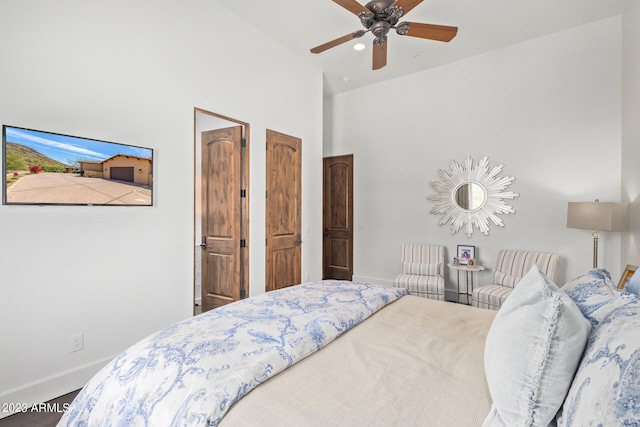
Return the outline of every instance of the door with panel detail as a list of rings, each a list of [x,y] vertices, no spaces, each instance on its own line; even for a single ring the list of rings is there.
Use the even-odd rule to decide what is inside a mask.
[[[343,156],[323,158],[323,279],[329,279],[352,280],[353,270],[353,154]]]
[[[266,185],[266,290],[270,291],[301,283],[301,148],[301,140],[296,138],[267,129]]]
[[[241,293],[241,260],[242,174],[242,126],[202,132],[202,236],[202,312],[239,300]]]

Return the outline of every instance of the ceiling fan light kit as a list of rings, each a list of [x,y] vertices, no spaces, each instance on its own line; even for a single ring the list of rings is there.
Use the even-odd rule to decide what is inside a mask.
[[[367,29],[356,31],[323,44],[311,49],[311,53],[317,54],[354,39],[362,37],[365,33],[370,31],[374,35],[373,46],[373,57],[372,66],[374,70],[384,67],[387,62],[387,34],[393,28],[399,36],[409,36],[445,42],[449,42],[456,36],[458,28],[449,26],[408,22],[399,22],[400,19],[424,0],[372,0],[364,6],[355,0],[332,0],[359,17],[361,24]]]

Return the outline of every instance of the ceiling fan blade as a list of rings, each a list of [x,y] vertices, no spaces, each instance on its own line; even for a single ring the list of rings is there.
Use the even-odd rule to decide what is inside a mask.
[[[402,24],[408,24],[409,30],[405,32],[398,32],[398,34],[403,35],[440,41],[444,42],[448,42],[456,36],[459,27],[446,26],[411,22],[406,22]]]
[[[404,15],[405,15],[415,7],[424,1],[422,0],[398,0],[392,5],[395,6],[400,7],[403,9]]]
[[[323,52],[329,49],[349,41],[356,38],[361,37],[364,31],[357,31],[335,39],[323,44],[310,49],[310,52],[315,54]]]
[[[383,68],[387,63],[387,42],[379,44],[374,43],[373,48],[373,54],[372,69],[375,70]]]
[[[333,0],[334,2],[348,10],[354,14],[357,15],[361,12],[370,13],[369,9],[366,8],[361,4],[355,0]]]

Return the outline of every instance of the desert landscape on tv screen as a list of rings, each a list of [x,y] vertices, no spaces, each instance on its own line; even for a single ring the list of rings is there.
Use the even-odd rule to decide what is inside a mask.
[[[141,147],[4,125],[3,127],[4,173],[3,204],[72,205],[145,206],[151,206],[153,202],[152,192],[153,180],[153,149]]]

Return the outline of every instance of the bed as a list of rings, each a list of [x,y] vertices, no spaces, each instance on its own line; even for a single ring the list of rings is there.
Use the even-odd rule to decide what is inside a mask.
[[[363,426],[480,426],[489,411],[492,401],[485,380],[483,361],[484,340],[495,313],[458,304],[447,303],[408,295],[391,304],[326,347],[258,387],[234,405],[223,420],[220,426]]]
[[[408,295],[406,290],[345,281],[321,281],[292,287],[243,300],[170,326],[127,349],[89,381],[60,420],[59,426],[104,426],[108,425],[187,426],[479,426],[524,425],[548,425],[551,418],[562,426],[589,425],[590,412],[581,402],[626,400],[603,415],[595,413],[594,420],[625,419],[625,424],[601,424],[640,426],[639,367],[634,365],[640,354],[628,345],[614,350],[619,360],[625,360],[624,369],[615,370],[616,363],[606,363],[607,373],[616,378],[609,397],[596,380],[591,359],[583,361],[582,353],[598,352],[602,343],[594,337],[594,331],[603,330],[606,320],[624,319],[630,336],[640,331],[635,311],[640,305],[631,294],[608,292],[611,278],[599,270],[594,270],[559,289],[538,272],[524,282],[528,289],[541,290],[547,312],[569,305],[581,320],[572,319],[586,334],[579,350],[553,347],[572,340],[549,332],[548,324],[533,310],[534,325],[541,324],[542,337],[555,336],[543,353],[544,372],[553,372],[554,351],[572,352],[573,368],[562,365],[556,369],[571,372],[555,402],[545,401],[559,393],[549,393],[544,377],[537,379],[535,393],[518,381],[518,371],[495,375],[496,362],[501,370],[515,358],[539,368],[538,352],[521,344],[516,345],[503,335],[525,337],[527,342],[538,342],[524,333],[514,334],[510,328],[518,327],[512,315],[529,311],[530,306],[503,309],[499,312]],[[549,318],[558,334],[579,335],[558,321],[571,316],[557,310]],[[520,305],[533,291],[514,292],[509,299]],[[505,378],[515,379],[520,390],[510,390]],[[598,299],[595,318],[592,299]],[[624,308],[625,314],[611,315]],[[494,363],[486,363],[487,353]],[[588,382],[580,376],[588,372]]]

